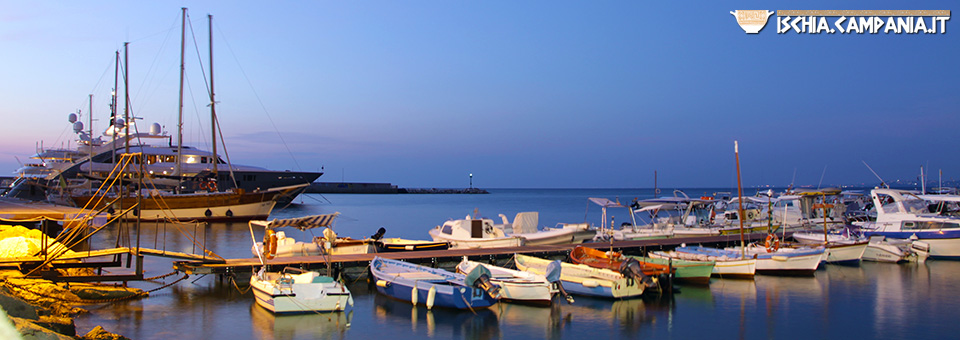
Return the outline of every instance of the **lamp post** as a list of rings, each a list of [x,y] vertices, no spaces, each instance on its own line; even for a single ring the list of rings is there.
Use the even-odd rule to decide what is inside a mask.
[[[469,174],[470,182],[470,189],[474,188],[473,187],[472,184],[472,180],[473,174],[471,173]]]

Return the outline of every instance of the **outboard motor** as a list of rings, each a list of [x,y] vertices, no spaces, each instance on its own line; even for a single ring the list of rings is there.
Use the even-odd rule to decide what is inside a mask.
[[[370,236],[371,239],[375,241],[379,241],[384,235],[386,231],[387,230],[383,227],[380,227],[376,233],[374,235]]]
[[[619,269],[620,273],[626,277],[629,277],[643,284],[648,288],[652,288],[657,286],[657,282],[658,281],[643,273],[640,264],[636,259],[630,258],[622,261]]]
[[[555,284],[561,295],[563,295],[567,302],[570,304],[574,303],[574,298],[567,293],[564,288],[560,280],[561,276],[561,272],[562,266],[561,261],[556,260],[547,265],[546,274],[545,276],[548,282]]]
[[[496,299],[500,299],[500,287],[490,282],[491,272],[486,267],[479,265],[466,275],[465,282],[472,287],[482,289],[488,293],[492,297]]]

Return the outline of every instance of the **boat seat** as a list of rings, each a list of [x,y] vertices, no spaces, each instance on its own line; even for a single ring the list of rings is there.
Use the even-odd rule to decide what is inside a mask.
[[[407,279],[414,280],[433,280],[446,281],[446,277],[439,275],[430,273],[422,272],[406,272],[402,273],[396,273],[395,276],[400,277]]]
[[[313,278],[311,283],[331,283],[335,282],[333,278],[328,276],[317,276]]]

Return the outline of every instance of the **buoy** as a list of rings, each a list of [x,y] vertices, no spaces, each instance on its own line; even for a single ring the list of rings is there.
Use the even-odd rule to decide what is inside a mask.
[[[389,282],[382,280],[377,280],[376,285],[379,287],[386,288],[390,286]]]
[[[415,286],[412,288],[411,297],[411,301],[414,306],[416,306],[418,301],[418,290]]]
[[[436,292],[436,288],[435,286],[431,286],[431,287],[428,291],[428,297],[427,295],[426,305],[428,310],[432,309],[433,305],[434,305]]]

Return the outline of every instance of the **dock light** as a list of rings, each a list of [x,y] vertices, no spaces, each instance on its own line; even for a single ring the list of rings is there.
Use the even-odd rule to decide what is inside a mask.
[[[469,174],[470,182],[470,189],[474,188],[473,187],[472,184],[472,180],[473,174],[471,173]]]

